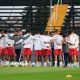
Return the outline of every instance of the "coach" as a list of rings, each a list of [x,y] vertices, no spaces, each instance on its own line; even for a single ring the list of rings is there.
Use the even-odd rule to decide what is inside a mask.
[[[15,35],[13,36],[13,40],[14,40],[15,44],[14,43],[15,53],[16,53],[16,61],[19,62],[20,52],[21,52],[21,48],[22,48],[22,42],[19,42],[20,41],[23,39],[22,32],[19,29],[18,30],[15,30]],[[19,43],[18,42],[19,42]]]

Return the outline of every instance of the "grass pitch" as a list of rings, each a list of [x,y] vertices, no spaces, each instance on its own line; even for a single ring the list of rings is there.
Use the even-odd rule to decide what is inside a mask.
[[[0,67],[0,80],[80,80],[80,68],[60,68],[48,67],[44,68],[46,67]],[[67,78],[66,75],[72,75],[72,77],[71,78]]]

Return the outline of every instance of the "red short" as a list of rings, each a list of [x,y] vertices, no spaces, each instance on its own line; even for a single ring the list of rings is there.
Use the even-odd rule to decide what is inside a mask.
[[[29,48],[24,48],[23,50],[23,54],[24,56],[28,55],[32,55],[32,50]]]
[[[41,57],[42,53],[42,50],[35,50],[34,52],[35,56],[36,56],[40,55]]]
[[[0,46],[0,56],[2,52],[2,48]]]
[[[7,54],[7,48],[2,48],[1,54],[2,53],[3,54]]]
[[[62,50],[60,49],[54,49],[54,55],[62,55]]]
[[[13,47],[6,47],[4,50],[5,53],[4,54],[11,56],[16,56],[15,52]]]
[[[42,52],[44,56],[49,56],[51,54],[51,50],[49,49],[43,49]]]
[[[69,51],[69,55],[71,56],[76,55],[77,57],[78,53],[78,50],[75,48],[70,48]]]

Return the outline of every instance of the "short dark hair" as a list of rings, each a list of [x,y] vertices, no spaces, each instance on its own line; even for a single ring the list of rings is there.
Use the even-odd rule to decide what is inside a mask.
[[[9,31],[6,29],[4,29],[4,33],[7,33]]]
[[[47,31],[43,34],[48,35],[48,32]]]
[[[55,29],[54,32],[55,33],[59,32],[58,29]]]
[[[69,35],[70,34],[75,31],[72,29],[70,29],[69,31]]]

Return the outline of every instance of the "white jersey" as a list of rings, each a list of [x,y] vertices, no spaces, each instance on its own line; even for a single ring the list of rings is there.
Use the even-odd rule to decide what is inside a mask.
[[[79,40],[79,36],[77,35],[76,45],[78,52],[79,50],[79,42],[80,44]]]
[[[14,47],[14,40],[7,38],[5,42],[6,42],[6,47]]]
[[[68,36],[67,40],[69,48],[78,48],[79,46],[79,36],[76,34],[72,34]]]
[[[2,48],[6,48],[6,42],[8,38],[6,37],[2,37]]]
[[[50,36],[44,35],[42,36],[44,44],[43,47],[43,49],[51,49],[51,42],[52,38]]]
[[[14,33],[10,33],[8,34],[10,37],[14,36]]]
[[[38,35],[34,35],[34,50],[42,50],[43,44],[44,44],[42,38],[42,36],[37,34]]]
[[[3,44],[2,45],[3,42],[1,37],[0,40],[0,48],[2,48]]]
[[[33,47],[33,41],[34,37],[31,35],[27,35],[23,37],[25,38],[23,41],[23,48],[31,48],[32,51]]]
[[[0,48],[2,48],[2,38],[0,33]]]
[[[52,38],[54,45],[54,49],[62,49],[62,45],[63,37],[60,35],[54,35]]]
[[[1,38],[2,42],[1,40],[2,46],[2,48],[6,48],[6,42],[8,38],[8,34],[5,34],[4,37]]]

